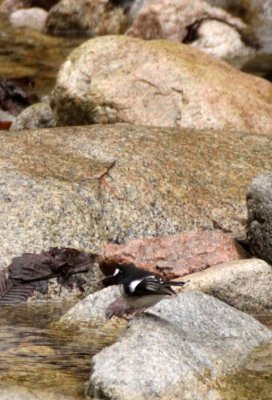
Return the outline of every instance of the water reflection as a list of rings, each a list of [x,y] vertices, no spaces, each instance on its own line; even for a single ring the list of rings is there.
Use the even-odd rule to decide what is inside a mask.
[[[46,95],[50,93],[54,85],[56,75],[61,65],[71,51],[86,39],[80,38],[61,38],[53,37],[29,30],[19,29],[12,29],[8,22],[4,19],[0,17],[0,78],[19,78],[30,77],[34,79],[35,83],[35,92],[41,95]]]
[[[106,346],[112,343],[116,338],[113,334],[94,327],[83,330],[71,329],[60,329],[52,326],[52,322],[56,321],[64,311],[63,306],[56,306],[41,305],[39,306],[23,306],[15,307],[1,306],[0,313],[0,378],[1,382],[21,384],[32,389],[49,390],[53,392],[85,398],[85,383],[88,379],[90,372],[90,360],[92,356]],[[64,307],[69,308],[70,304]]]

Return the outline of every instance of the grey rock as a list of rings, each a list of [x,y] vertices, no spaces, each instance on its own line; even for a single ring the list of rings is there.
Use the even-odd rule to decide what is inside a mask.
[[[133,16],[132,26],[128,29],[127,34],[136,37],[140,37],[144,39],[164,39],[173,40],[181,42],[187,40],[189,44],[200,49],[213,56],[227,60],[237,66],[237,56],[245,61],[256,53],[252,48],[244,43],[241,36],[247,29],[246,25],[238,18],[219,8],[210,6],[206,1],[200,0],[194,0],[192,3],[187,0],[146,0],[143,4],[138,2],[132,8],[130,15]],[[190,27],[194,27],[193,30],[194,34],[190,35]]]
[[[15,120],[15,116],[14,116],[11,114],[7,112],[0,109],[0,121],[13,121]]]
[[[256,177],[249,186],[247,190],[247,206],[248,212],[247,229],[247,236],[251,250],[256,256],[269,262],[272,263],[272,172],[268,172]]]
[[[66,313],[64,315],[60,320],[60,323],[69,324],[85,324],[92,323],[101,324],[106,323],[107,319],[106,314],[106,310],[111,303],[118,297],[120,296],[120,292],[117,286],[105,288],[95,293],[88,296],[79,302]]]
[[[0,166],[0,265],[8,265],[12,258],[26,252],[40,252],[51,247],[72,247],[99,254],[106,242],[122,242],[127,239],[173,234],[199,229],[213,229],[213,221],[228,230],[244,232],[243,220],[246,216],[244,184],[251,181],[256,173],[261,173],[270,163],[272,144],[271,135],[248,135],[239,133],[143,127],[127,125],[97,125],[82,127],[67,127],[15,132],[0,132],[1,161]],[[111,164],[113,167],[106,173]]]
[[[192,399],[196,400],[219,399],[217,389],[211,385],[223,374],[232,372],[244,365],[247,356],[256,346],[271,339],[272,335],[271,331],[259,323],[252,317],[240,312],[216,299],[201,293],[186,293],[178,295],[174,300],[164,300],[149,310],[148,314],[133,320],[127,331],[117,343],[103,350],[92,358],[92,369],[89,385],[89,394],[100,399],[122,400],[127,399],[133,400],[154,399]]]
[[[271,36],[272,28],[272,0],[246,0],[248,1],[240,0],[207,0],[207,2],[214,6],[214,5],[225,9],[232,13],[232,14],[237,15],[244,19],[251,28],[256,36],[258,40],[263,51],[270,53],[272,52],[272,40]]]
[[[48,12],[41,8],[37,7],[31,7],[33,8],[25,9],[20,9],[15,11],[10,15],[9,20],[13,27],[18,28],[28,28],[41,32],[44,30],[46,21],[48,14]]]
[[[52,96],[51,104],[56,116],[57,126],[124,122],[149,126],[223,129],[256,133],[271,133],[272,119],[272,84],[264,80],[241,72],[224,63],[188,46],[165,40],[152,40],[148,41],[124,36],[104,36],[87,41],[72,52],[60,69]],[[258,114],[251,111],[258,109]]]
[[[211,267],[204,271],[186,276],[185,280],[189,281],[183,291],[189,291],[194,290],[201,291],[213,296],[242,311],[254,314],[266,314],[271,315],[272,309],[272,270],[271,266],[262,260],[256,259],[251,259],[247,260],[237,260]]]
[[[19,131],[27,129],[31,130],[32,129],[40,129],[53,127],[56,125],[53,113],[49,105],[44,103],[37,103],[27,108],[21,113],[17,116],[15,120],[10,127],[10,131]]]

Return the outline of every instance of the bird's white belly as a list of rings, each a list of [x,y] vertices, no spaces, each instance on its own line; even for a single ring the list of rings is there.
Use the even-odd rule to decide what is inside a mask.
[[[128,296],[122,292],[122,295],[127,304],[131,307],[138,308],[146,308],[151,307],[153,306],[166,297],[166,295],[157,295],[137,296]]]

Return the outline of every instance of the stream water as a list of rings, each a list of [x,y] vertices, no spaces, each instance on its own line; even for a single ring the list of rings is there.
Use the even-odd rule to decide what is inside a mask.
[[[94,327],[79,331],[75,329],[61,330],[53,324],[71,305],[43,305],[35,306],[27,305],[15,307],[1,306],[0,311],[0,396],[3,382],[9,388],[15,385],[20,387],[29,388],[33,391],[38,390],[42,398],[50,399],[48,393],[52,393],[58,396],[63,395],[65,399],[85,399],[85,384],[88,379],[90,371],[90,360],[92,356],[105,346],[113,342],[115,338],[113,334]],[[56,75],[60,66],[71,50],[80,44],[85,39],[79,38],[56,38],[38,33],[11,29],[5,19],[0,19],[0,78],[13,78],[32,77],[35,82],[35,92],[41,95],[48,95],[53,87]],[[245,369],[238,375],[228,377],[220,383],[222,390],[222,400],[272,400],[272,343],[268,343],[251,356]],[[272,54],[259,54],[255,59],[245,66],[244,70],[272,80]],[[272,316],[259,319],[272,328]],[[45,389],[47,395],[42,395]]]
[[[114,333],[94,327],[79,330],[75,328],[61,328],[54,323],[71,305],[71,303],[50,305],[46,304],[35,305],[1,306],[0,311],[0,382],[11,386],[18,385],[40,393],[44,391],[68,396],[77,399],[85,399],[85,385],[90,373],[90,361],[93,355],[107,345],[111,344],[116,338]]]

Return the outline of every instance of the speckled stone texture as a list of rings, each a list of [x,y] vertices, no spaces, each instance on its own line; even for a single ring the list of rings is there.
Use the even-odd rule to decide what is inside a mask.
[[[56,125],[53,113],[49,105],[44,103],[36,103],[22,111],[16,118],[16,119],[12,124],[9,131],[18,131],[28,129],[40,129],[53,127]]]
[[[164,300],[149,310],[148,314],[133,320],[126,332],[117,343],[103,350],[92,358],[92,368],[89,385],[89,394],[100,399],[128,400],[162,399],[205,400],[220,399],[216,387],[212,385],[222,374],[233,371],[242,366],[250,352],[258,345],[272,338],[272,334],[270,330],[262,325],[250,316],[240,312],[212,297],[197,292],[180,294],[173,300]]]
[[[241,133],[198,131],[118,125],[102,126],[71,127],[15,132],[0,132],[0,265],[7,264],[14,257],[26,252],[39,252],[52,246],[76,248],[98,253],[107,242],[120,242],[132,238],[173,234],[194,229],[213,229],[213,220],[226,229],[243,232],[243,222],[246,217],[245,190],[256,174],[260,173],[271,164],[272,141],[269,135],[250,135]],[[111,170],[106,173],[111,164]]]
[[[272,84],[263,79],[240,72],[222,61],[217,60],[189,46],[166,40],[155,40],[147,41],[136,38],[121,36],[104,36],[87,41],[72,52],[60,69],[51,99],[51,106],[56,115],[57,125],[61,126],[100,123],[106,124],[124,122],[140,125],[168,127],[187,127],[199,129],[225,129],[225,135],[228,130],[243,131],[250,133],[271,133],[272,119]]]
[[[247,192],[247,206],[248,210],[247,231],[247,236],[251,250],[255,255],[267,261],[272,265],[272,172],[269,172],[256,177],[249,186]]]
[[[105,288],[97,292],[86,297],[70,309],[60,320],[61,323],[68,324],[76,324],[97,323],[102,324],[107,321],[106,312],[109,305],[120,296],[120,292],[118,286],[110,286],[112,287]]]
[[[188,281],[182,290],[187,291],[198,290],[213,296],[242,311],[254,314],[271,315],[272,309],[272,267],[263,260],[253,258],[246,260],[239,260],[221,264],[210,268],[204,271],[186,276],[183,280]]]
[[[177,235],[162,236],[153,238],[146,238],[130,240],[123,245],[111,244],[106,245],[99,258],[99,264],[101,269],[105,275],[111,275],[115,270],[116,263],[126,264],[127,263],[133,263],[139,267],[144,268],[161,275],[163,278],[168,280],[203,270],[211,266],[232,260],[249,257],[249,254],[245,252],[231,236],[219,231],[194,231]]]

